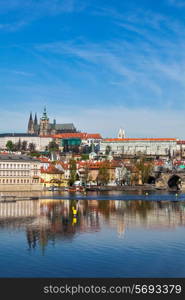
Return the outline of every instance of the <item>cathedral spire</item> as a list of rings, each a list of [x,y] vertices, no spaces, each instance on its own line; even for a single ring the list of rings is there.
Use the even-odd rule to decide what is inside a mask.
[[[33,127],[34,123],[33,122],[32,112],[30,112],[30,115],[28,125],[28,133],[32,134],[34,130]]]
[[[35,112],[34,125],[38,125],[37,114]]]
[[[48,120],[47,111],[46,110],[46,106],[44,106],[44,110],[42,118],[42,120]]]
[[[31,122],[33,120],[32,116],[32,112],[30,112],[30,116],[29,121]]]
[[[31,111],[30,114],[28,125],[28,130],[30,130],[33,122],[32,113]]]

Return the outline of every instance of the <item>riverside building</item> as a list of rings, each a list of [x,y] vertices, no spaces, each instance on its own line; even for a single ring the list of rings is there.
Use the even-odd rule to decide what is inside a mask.
[[[1,154],[0,157],[0,191],[30,191],[39,190],[43,187],[40,183],[40,161],[23,155],[17,155]]]
[[[101,141],[100,146],[100,153],[105,154],[109,152],[116,155],[138,155],[140,154],[160,156],[174,156],[177,150],[177,139],[173,138],[111,138],[109,139],[105,139]]]

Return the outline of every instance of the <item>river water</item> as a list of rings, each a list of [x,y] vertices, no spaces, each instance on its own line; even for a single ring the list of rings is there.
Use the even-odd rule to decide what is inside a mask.
[[[81,195],[55,194],[49,193],[38,200],[21,201],[6,203],[0,203],[0,277],[185,277],[185,194],[154,194],[150,195],[126,194],[118,193],[90,194],[86,196]]]

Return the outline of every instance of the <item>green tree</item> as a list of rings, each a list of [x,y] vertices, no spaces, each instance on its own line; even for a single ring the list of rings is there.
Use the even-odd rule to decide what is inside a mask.
[[[108,155],[109,155],[111,151],[111,148],[108,144],[106,147],[105,154]]]
[[[89,168],[87,163],[84,167],[84,171],[83,182],[85,186],[86,186],[89,180]]]
[[[81,160],[89,160],[89,154],[87,154],[83,153],[85,154],[81,154]]]
[[[21,141],[20,138],[18,142],[14,144],[14,149],[12,150],[16,151],[20,151],[21,149]]]
[[[7,140],[6,147],[8,151],[13,151],[14,149],[14,145],[12,141],[10,139],[8,142]]]
[[[38,152],[33,152],[29,154],[31,157],[40,157],[42,155]]]
[[[59,146],[54,140],[50,142],[48,146],[48,150],[51,152],[53,152],[59,150]]]
[[[108,184],[108,183],[110,179],[109,168],[110,168],[110,164],[107,160],[107,162],[104,162],[100,168],[98,173],[97,180],[97,184],[104,185]]]
[[[77,172],[76,175],[75,180],[78,181],[80,180],[80,178]]]
[[[143,184],[148,182],[148,179],[152,170],[153,166],[152,163],[147,161],[145,157],[141,157],[136,163],[136,167],[138,176],[141,176],[141,179]]]
[[[71,159],[69,163],[69,167],[70,173],[68,184],[71,186],[73,185],[76,179],[76,173],[77,175],[76,168],[77,170],[76,165],[76,161],[73,159]]]
[[[22,151],[26,151],[27,149],[27,141],[23,141],[22,144],[21,149]]]
[[[34,143],[29,143],[28,150],[31,152],[35,151],[35,147],[36,148]]]

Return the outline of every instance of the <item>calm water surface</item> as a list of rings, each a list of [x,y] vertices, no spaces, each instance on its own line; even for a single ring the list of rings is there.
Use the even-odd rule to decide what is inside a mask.
[[[185,195],[180,195],[177,202],[174,195],[154,195],[153,198],[134,195],[108,195],[85,198],[80,197],[65,199],[65,195],[60,199],[44,199],[29,201],[18,201],[14,203],[0,203],[0,277],[185,277]]]

